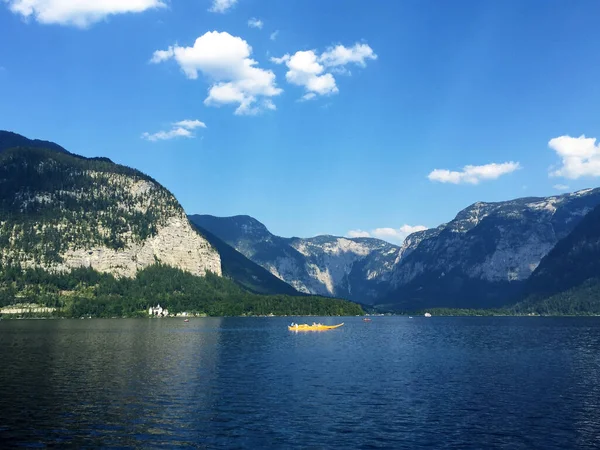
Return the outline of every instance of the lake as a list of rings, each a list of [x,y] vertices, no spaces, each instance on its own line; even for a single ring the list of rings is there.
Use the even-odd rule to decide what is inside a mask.
[[[296,333],[286,330],[290,321],[336,323],[339,318],[191,318],[188,323],[175,319],[0,320],[0,441],[9,446],[51,447],[188,448],[528,448],[597,448],[600,444],[600,318],[474,318],[374,317],[371,323],[358,318],[343,318],[344,327],[326,332]]]

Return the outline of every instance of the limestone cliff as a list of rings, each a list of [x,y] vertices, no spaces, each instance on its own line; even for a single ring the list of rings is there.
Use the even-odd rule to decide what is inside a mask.
[[[220,217],[205,215],[192,215],[189,220],[214,234],[254,262],[303,293],[345,298],[365,303],[372,302],[382,290],[386,288],[399,248],[382,240],[370,238],[348,238],[332,236],[318,236],[310,238],[286,238],[273,235],[260,221],[248,216]]]
[[[0,260],[3,264],[42,268],[52,270],[66,270],[83,266],[120,276],[133,277],[137,270],[158,262],[182,269],[196,275],[204,275],[208,270],[221,276],[221,264],[219,254],[206,239],[193,229],[180,205],[171,193],[151,178],[136,170],[115,164],[106,159],[86,158],[53,148],[44,148],[43,144],[0,131]],[[7,148],[2,144],[5,136],[13,144],[19,147]]]

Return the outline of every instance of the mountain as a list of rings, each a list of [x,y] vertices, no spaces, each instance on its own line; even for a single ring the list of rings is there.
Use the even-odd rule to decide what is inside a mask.
[[[600,205],[592,211],[565,237],[559,241],[556,245],[541,261],[539,265],[527,281],[522,296],[524,301],[517,305],[517,309],[527,312],[573,314],[588,313],[600,314]]]
[[[56,143],[48,141],[35,139],[30,139],[16,133],[4,130],[0,130],[0,153],[5,150],[18,147],[37,148],[47,149],[85,159],[85,158],[71,153]]]
[[[381,240],[369,238],[346,238],[331,236],[319,236],[307,239],[299,238],[285,238],[274,235],[260,222],[250,216],[217,217],[208,215],[190,215],[190,221],[217,236],[254,262],[299,291],[305,293],[345,298],[363,303],[370,303],[377,297],[383,286],[387,286],[387,282],[398,253],[398,247]]]
[[[563,238],[573,230],[586,214],[600,204],[600,189],[587,189],[574,193],[542,198],[522,198],[504,202],[490,203],[478,202],[459,212],[455,219],[436,228],[410,235],[400,249],[391,279],[389,292],[380,298],[379,303],[387,307],[403,309],[418,309],[429,307],[485,308],[502,306],[518,297],[519,293],[544,256]]]
[[[220,254],[222,272],[223,276],[230,278],[251,292],[263,294],[303,295],[288,284],[273,275],[264,268],[253,262],[229,245],[207,230],[202,228],[197,225],[193,225],[208,241]]]
[[[30,140],[14,133],[2,131],[0,135],[0,261],[4,266],[37,267],[53,271],[63,271],[81,267],[90,267],[98,271],[132,278],[138,270],[159,263],[181,269],[194,275],[203,275],[208,271],[221,275],[221,261],[218,253],[207,240],[193,229],[180,205],[171,193],[151,178],[136,170],[115,164],[104,158],[86,158],[70,153],[58,145],[44,141]]]
[[[159,303],[172,313],[190,313],[202,315],[357,315],[363,312],[360,306],[344,300],[301,295],[291,287],[250,261],[206,230],[200,231],[190,223],[182,208],[170,192],[150,177],[136,170],[115,164],[106,158],[88,158],[73,154],[53,143],[28,139],[10,132],[0,132],[0,315],[29,309],[29,313],[69,317],[111,317],[148,316],[148,308]]]

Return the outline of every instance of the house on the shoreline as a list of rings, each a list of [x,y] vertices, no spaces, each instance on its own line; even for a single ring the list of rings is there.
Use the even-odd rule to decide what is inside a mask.
[[[155,307],[150,307],[149,310],[149,315],[155,317],[167,317],[169,314],[168,309],[163,309],[159,304]]]

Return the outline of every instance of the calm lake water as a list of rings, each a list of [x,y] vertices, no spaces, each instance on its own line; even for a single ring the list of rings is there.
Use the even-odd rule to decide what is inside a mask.
[[[216,318],[144,320],[2,320],[0,328],[0,446],[159,448],[526,448],[598,448],[600,444],[600,318],[440,318],[374,317],[371,323],[357,318],[344,318],[345,327],[327,332],[296,334],[285,327],[293,318]],[[322,318],[323,323],[336,323],[338,319]]]

